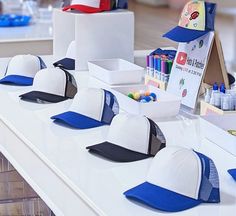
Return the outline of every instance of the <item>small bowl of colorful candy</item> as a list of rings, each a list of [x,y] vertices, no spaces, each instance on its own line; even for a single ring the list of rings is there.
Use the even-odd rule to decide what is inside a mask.
[[[148,91],[144,91],[140,90],[141,91],[132,92],[128,93],[128,97],[134,100],[142,103],[146,103],[153,102],[157,101],[157,95],[153,92]]]

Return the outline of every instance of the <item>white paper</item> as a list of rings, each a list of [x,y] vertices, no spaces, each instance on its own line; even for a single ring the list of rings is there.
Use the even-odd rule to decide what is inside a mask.
[[[204,73],[208,63],[208,55],[211,50],[212,44],[214,40],[214,32],[211,32],[189,43],[180,43],[178,49],[176,56],[171,73],[167,89],[167,91],[178,96],[182,97],[182,104],[195,110],[198,95]]]

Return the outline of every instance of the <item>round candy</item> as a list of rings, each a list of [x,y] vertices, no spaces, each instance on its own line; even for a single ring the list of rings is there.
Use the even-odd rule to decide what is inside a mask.
[[[151,93],[150,95],[154,100],[155,101],[157,97],[155,93]]]
[[[144,99],[140,100],[141,103],[146,103],[148,102]]]
[[[147,90],[144,95],[147,96],[151,95],[150,94],[149,90],[148,92]]]
[[[152,100],[150,96],[145,96],[144,100],[148,102],[150,102]]]
[[[140,100],[145,99],[145,97],[146,96],[142,95],[140,96]]]
[[[141,93],[138,92],[134,93],[134,98],[135,100],[139,100],[140,98],[140,94]]]
[[[133,93],[129,93],[128,96],[129,98],[134,99],[134,97]]]
[[[148,96],[151,98],[151,101],[155,101],[155,100],[152,96]]]

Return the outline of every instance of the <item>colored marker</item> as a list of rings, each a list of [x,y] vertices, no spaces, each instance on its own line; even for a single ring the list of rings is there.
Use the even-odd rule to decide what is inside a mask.
[[[165,81],[165,76],[167,67],[166,69],[166,62],[163,58],[161,61],[161,80],[164,81]]]
[[[149,74],[149,69],[150,71],[149,64],[149,56],[147,56],[146,59],[147,70],[147,74]]]
[[[151,54],[151,56],[149,56],[149,72],[150,76],[153,76],[154,70],[154,58]]]
[[[157,78],[158,70],[158,56],[156,56],[158,55],[154,56],[154,76],[152,77]]]

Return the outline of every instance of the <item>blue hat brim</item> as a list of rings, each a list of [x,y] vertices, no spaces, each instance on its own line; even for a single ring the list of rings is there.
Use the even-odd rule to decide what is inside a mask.
[[[142,203],[159,210],[169,212],[177,212],[189,209],[198,205],[202,203],[202,201],[193,199],[182,195],[171,191],[152,184],[148,182],[144,182],[144,183],[137,186],[123,193],[128,198]]]
[[[0,80],[0,84],[11,84],[25,86],[31,86],[33,83],[33,78],[24,76],[16,75],[9,75],[7,76],[6,76]]]
[[[228,171],[228,172],[236,182],[236,169],[231,169],[229,170]]]
[[[78,129],[88,129],[102,126],[106,125],[105,123],[101,122],[86,116],[75,112],[69,111],[58,115],[52,116],[51,119],[52,119],[56,122],[62,123],[71,127]]]
[[[193,30],[185,28],[178,26],[177,26],[162,36],[174,41],[179,42],[190,42],[210,32],[210,30],[203,31]]]

